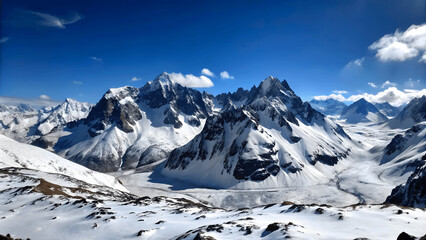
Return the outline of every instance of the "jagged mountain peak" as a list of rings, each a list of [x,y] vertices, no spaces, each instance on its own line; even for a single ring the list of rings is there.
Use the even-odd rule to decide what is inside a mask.
[[[293,91],[289,86],[287,82],[284,80],[281,82],[279,79],[272,76],[269,76],[259,84],[259,85],[256,89],[256,93],[257,97],[261,97],[265,96],[270,97],[274,97],[278,96],[285,95],[293,97],[297,97],[296,96]]]

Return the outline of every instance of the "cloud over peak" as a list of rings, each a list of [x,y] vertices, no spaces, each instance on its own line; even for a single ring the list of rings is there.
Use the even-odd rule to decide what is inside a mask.
[[[408,28],[405,32],[401,32],[398,30],[393,34],[387,34],[369,46],[369,49],[377,51],[376,56],[379,60],[384,62],[391,61],[404,61],[418,56],[419,52],[423,52],[423,55],[426,54],[424,51],[426,50],[426,23],[419,25],[413,25]],[[424,59],[422,56],[420,60]]]
[[[198,77],[191,74],[188,74],[184,75],[181,73],[170,73],[169,75],[171,80],[182,85],[183,86],[197,88],[204,88],[213,87],[214,85],[213,83],[208,77],[204,76],[200,76]]]
[[[350,97],[346,98],[340,94],[334,94],[318,96],[315,96],[314,99],[319,100],[336,99],[334,100],[353,102],[357,101],[362,98],[372,103],[380,103],[387,102],[394,106],[400,106],[409,102],[413,99],[426,95],[426,89],[419,90],[409,89],[400,90],[395,87],[390,87],[375,94],[364,93],[360,94],[352,95]]]

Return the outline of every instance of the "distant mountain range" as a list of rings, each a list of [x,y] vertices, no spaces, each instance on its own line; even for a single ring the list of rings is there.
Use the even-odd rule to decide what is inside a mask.
[[[320,100],[314,99],[309,102],[313,108],[327,116],[332,116],[339,117],[342,119],[347,120],[348,123],[371,122],[381,122],[386,121],[387,118],[392,118],[396,116],[402,110],[403,106],[399,107],[395,107],[386,102],[382,103],[376,103],[374,104],[370,103],[364,99],[360,99],[361,102],[357,101],[348,106],[344,103],[331,98],[324,100]]]

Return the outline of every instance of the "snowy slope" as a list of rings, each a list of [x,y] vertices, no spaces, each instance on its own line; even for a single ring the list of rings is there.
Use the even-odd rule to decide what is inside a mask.
[[[245,102],[241,107],[235,108],[235,104],[217,115],[209,117],[202,132],[186,145],[173,151],[161,171],[164,175],[187,181],[197,185],[218,188],[253,189],[310,185],[327,182],[334,177],[334,172],[343,168],[344,163],[339,164],[350,153],[349,149],[355,145],[339,125],[326,118],[301,100],[290,88],[286,81],[282,82],[275,78],[269,77],[262,82],[257,88],[252,88],[247,97],[240,100]]]
[[[0,134],[0,168],[15,167],[32,169],[43,172],[61,174],[92,184],[102,185],[118,189],[118,190],[127,191],[114,177],[104,174],[92,171],[82,166],[60,157],[52,153],[34,146],[21,143],[15,141]]]
[[[13,238],[48,239],[116,239],[266,239],[280,239],[284,238],[301,239],[331,239],[348,240],[365,238],[372,239],[395,239],[403,231],[418,237],[424,235],[424,223],[426,219],[426,212],[420,209],[406,209],[391,205],[366,205],[338,208],[325,205],[298,205],[286,202],[253,208],[227,211],[222,209],[212,208],[182,199],[138,197],[99,187],[82,185],[78,192],[74,187],[56,185],[30,172],[16,172],[12,169],[0,170],[0,234],[6,235],[8,232]],[[87,199],[88,189],[96,193]]]
[[[424,121],[426,121],[426,96],[422,96],[421,98],[416,98],[414,99],[406,106],[404,108],[397,116],[389,121],[388,126],[392,128],[409,128],[415,124]]]
[[[167,73],[163,73],[153,81],[147,83],[143,88],[127,87],[110,89],[91,110],[88,117],[65,129],[66,136],[62,136],[54,147],[55,151],[64,157],[95,170],[104,171],[115,171],[121,169],[133,168],[166,158],[170,151],[186,143],[202,130],[208,113],[206,105],[200,92],[182,86],[172,81]]]
[[[419,166],[423,166],[425,163],[424,155],[426,152],[426,122],[422,122],[415,125],[401,134],[396,135],[388,145],[383,150],[383,154],[380,158],[380,163],[384,169],[382,175],[385,176],[392,176],[397,179],[402,179],[405,181],[412,172]]]
[[[355,123],[366,122],[379,123],[387,121],[388,119],[385,115],[378,110],[375,106],[364,99],[360,99],[347,107],[347,108],[343,110],[340,118],[345,119],[347,123]]]

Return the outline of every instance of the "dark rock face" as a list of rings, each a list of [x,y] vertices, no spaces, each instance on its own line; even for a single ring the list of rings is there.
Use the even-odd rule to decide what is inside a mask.
[[[142,115],[138,107],[134,103],[128,102],[121,104],[120,101],[127,97],[136,98],[140,91],[136,88],[130,87],[126,87],[120,90],[122,91],[113,92],[110,89],[102,98],[93,108],[90,112],[88,116],[84,121],[85,125],[91,126],[88,131],[91,137],[95,137],[104,131],[107,126],[114,124],[120,129],[125,132],[132,132],[133,130],[132,126],[139,120],[142,119]]]
[[[385,152],[387,155],[391,155],[392,154],[398,150],[401,150],[404,146],[404,145],[407,141],[407,140],[403,135],[399,134],[398,133],[392,140],[385,148]]]
[[[417,239],[416,237],[408,234],[404,232],[403,232],[399,234],[397,238],[397,240],[413,240]]]
[[[393,189],[391,195],[387,197],[385,202],[388,203],[396,204],[411,207],[426,207],[426,164],[424,161],[422,166],[417,167],[416,169],[408,179],[406,183],[402,185],[400,185]]]
[[[315,163],[317,161],[327,165],[333,166],[333,165],[337,164],[338,160],[339,159],[335,156],[331,156],[322,154],[317,154],[319,155],[315,155],[314,159]]]
[[[190,122],[191,125],[196,126],[200,125],[199,119],[205,119],[209,113],[209,108],[202,94],[198,91],[190,88],[184,87],[178,84],[172,82],[169,75],[165,73],[163,73],[156,78],[153,82],[150,82],[140,89],[140,96],[139,103],[145,102],[150,108],[156,109],[168,104],[169,105],[164,112],[165,117],[163,122],[166,124],[171,124],[176,128],[182,127],[183,125],[178,118],[180,112],[186,115],[195,116]]]

